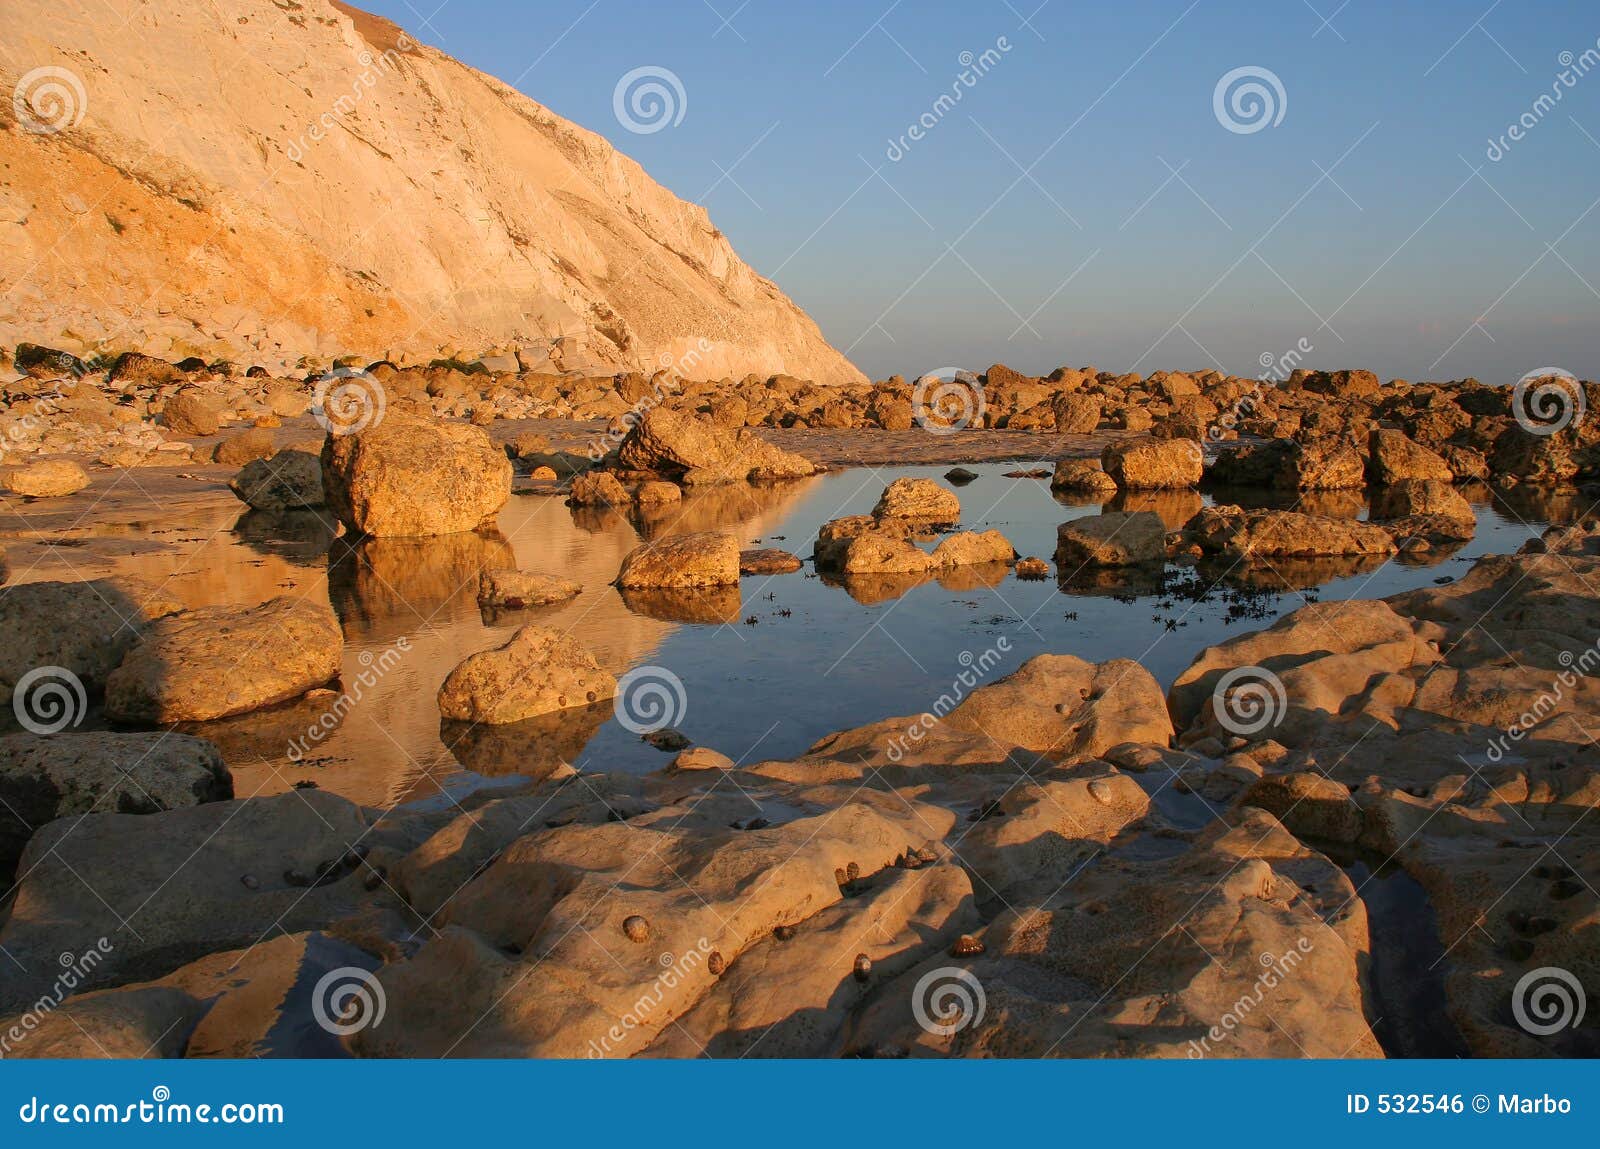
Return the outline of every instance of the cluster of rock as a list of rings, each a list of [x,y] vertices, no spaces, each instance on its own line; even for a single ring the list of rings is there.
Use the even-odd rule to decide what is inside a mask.
[[[305,996],[285,991],[330,961],[375,967],[385,1013],[337,1040],[357,1056],[962,1056],[1275,1057],[1596,1055],[1600,1034],[1593,1021],[1541,1033],[1518,1024],[1512,998],[1525,974],[1552,966],[1595,984],[1593,872],[1600,859],[1600,772],[1589,750],[1600,731],[1600,692],[1587,677],[1600,627],[1600,522],[1553,531],[1519,555],[1482,558],[1462,581],[1385,600],[1316,604],[1200,654],[1167,695],[1138,663],[1042,655],[939,715],[891,719],[825,738],[799,759],[738,766],[702,747],[653,776],[572,773],[471,798],[461,807],[368,811],[323,792],[228,800],[205,748],[181,744],[162,767],[168,790],[194,796],[155,813],[83,808],[65,795],[26,847],[1,942],[27,972],[0,982],[0,1015],[26,1010],[82,935],[113,937],[110,953],[11,1055],[235,1055],[284,1050],[284,1032],[312,1033]],[[1421,904],[1396,915],[1364,874],[1332,858],[1374,856],[1417,889]],[[506,676],[552,638],[532,631],[459,675]],[[0,743],[0,777],[41,774],[31,745]],[[563,652],[573,695],[603,697],[610,680]],[[1241,673],[1276,685],[1266,714],[1243,705]]]
[[[1444,462],[1444,479],[1557,484],[1600,477],[1600,425],[1578,417],[1551,433],[1516,407],[1525,396],[1471,379],[1444,383],[1380,382],[1370,371],[1296,371],[1277,383],[1207,371],[1117,375],[1085,366],[1031,378],[998,364],[960,384],[982,393],[971,426],[1059,434],[1114,430],[1202,442],[1250,439],[1278,440],[1278,446],[1241,457],[1230,482],[1315,490],[1348,482],[1348,446],[1370,463],[1369,437],[1376,428],[1396,430]],[[612,421],[610,446],[624,440],[616,462],[621,469],[664,473],[688,483],[749,477],[778,478],[807,473],[793,458],[745,431],[765,427],[912,429],[930,385],[894,377],[875,383],[816,384],[785,375],[692,381],[667,371],[596,376],[520,371],[517,362],[492,360],[468,364],[451,361],[401,368],[387,362],[335,364],[385,400],[442,419],[466,419],[483,426],[502,419],[544,418]],[[10,451],[87,454],[117,465],[181,461],[191,452],[187,437],[215,435],[229,426],[265,427],[308,410],[328,377],[272,378],[259,368],[237,375],[232,365],[188,360],[178,365],[131,352],[108,364],[87,364],[64,352],[22,344],[13,361],[21,377],[0,387],[0,435]],[[1581,411],[1600,404],[1597,384],[1558,381]],[[732,434],[721,438],[673,416],[696,416]],[[1130,484],[1144,484],[1137,457],[1128,459]],[[1418,469],[1402,456],[1394,461],[1403,472]]]

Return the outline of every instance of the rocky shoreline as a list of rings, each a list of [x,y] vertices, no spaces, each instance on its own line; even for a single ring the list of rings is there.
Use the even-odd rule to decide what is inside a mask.
[[[1597,1019],[1552,1030],[1528,1023],[1532,978],[1551,970],[1600,986],[1593,932],[1600,921],[1600,759],[1600,522],[1584,513],[1512,555],[1484,556],[1460,580],[1390,598],[1309,604],[1266,628],[1207,648],[1167,692],[1138,661],[1042,654],[994,682],[966,667],[935,687],[927,711],[831,734],[794,759],[735,763],[731,747],[691,747],[646,776],[552,766],[524,783],[432,808],[369,808],[311,788],[263,797],[238,793],[213,742],[173,731],[311,698],[334,711],[358,689],[340,670],[341,618],[328,604],[287,597],[195,610],[128,578],[0,585],[0,685],[15,706],[38,668],[57,669],[128,731],[0,735],[0,866],[16,875],[0,917],[0,942],[16,967],[0,987],[0,1034],[7,1056],[887,1056],[1357,1057],[1458,1051],[1477,1056],[1596,1056]],[[125,476],[171,482],[174,466],[228,466],[241,507],[321,513],[351,538],[441,546],[492,523],[515,488],[650,520],[697,489],[744,489],[867,458],[965,463],[993,457],[1048,460],[1054,487],[1122,498],[1122,508],[1061,525],[1055,577],[1129,586],[1176,563],[1280,576],[1295,563],[1445,553],[1473,531],[1462,483],[1562,492],[1588,507],[1600,442],[1582,417],[1553,431],[1518,417],[1513,391],[1474,383],[1381,386],[1361,372],[1296,372],[1280,385],[1174,372],[1142,378],[1081,371],[824,388],[780,379],[698,384],[623,375],[601,381],[385,366],[300,381],[125,358],[104,374],[29,351],[2,416],[15,520],[61,532],[69,508]],[[617,565],[617,586],[689,621],[729,621],[716,602],[753,571],[811,566],[861,593],[964,570],[1028,577],[1004,534],[961,530],[960,476],[888,483],[872,513],[827,521],[809,552],[753,551],[727,531],[651,532]],[[628,687],[567,635],[529,620],[508,643],[471,654],[424,705],[479,732],[618,703]],[[477,592],[485,606],[512,612],[586,593],[558,571],[485,570]],[[1413,885],[1429,966],[1368,900],[1395,873]],[[1428,1035],[1384,1008],[1406,992],[1437,993],[1444,1012]],[[1243,487],[1284,492],[1283,509],[1247,509],[1223,497]],[[355,987],[330,1003],[317,993],[338,975]],[[1553,380],[1570,406],[1600,394]]]

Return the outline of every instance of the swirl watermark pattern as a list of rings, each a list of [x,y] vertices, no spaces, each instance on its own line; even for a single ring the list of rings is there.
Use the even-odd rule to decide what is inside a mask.
[[[20,125],[31,133],[49,135],[70,129],[80,124],[86,112],[87,98],[82,80],[71,70],[56,66],[43,66],[31,70],[21,77],[13,93],[13,111]]]
[[[1586,1011],[1586,995],[1583,985],[1575,975],[1563,968],[1548,966],[1529,971],[1520,978],[1512,992],[1512,1011],[1517,1024],[1526,1032],[1535,1036],[1549,1036],[1568,1028],[1576,1028],[1582,1021]]]
[[[634,134],[653,134],[669,127],[677,127],[683,122],[687,109],[687,94],[681,79],[669,69],[654,64],[633,69],[620,78],[613,91],[613,112],[620,125]]]
[[[368,373],[341,367],[320,378],[317,382],[310,410],[311,417],[329,434],[337,438],[356,434],[382,423],[386,408],[386,392],[380,382]]]
[[[1531,434],[1543,436],[1553,435],[1583,420],[1586,415],[1587,397],[1583,386],[1573,374],[1558,368],[1542,368],[1525,375],[1513,385],[1511,403],[1513,416],[1520,427]]]
[[[1258,666],[1232,668],[1218,680],[1212,696],[1213,712],[1219,724],[1230,733],[1242,737],[1249,737],[1280,724],[1287,710],[1286,690],[1281,680],[1271,671]]]
[[[972,427],[982,428],[986,406],[984,388],[972,372],[951,368],[942,368],[936,371],[923,374],[915,383],[912,398],[912,417],[916,425],[932,434],[947,435]]]
[[[313,990],[312,1011],[317,1024],[328,1033],[338,1036],[347,1036],[381,1024],[386,1012],[386,995],[374,972],[358,967],[340,967],[323,975]]]
[[[50,735],[81,724],[87,713],[88,703],[87,691],[81,679],[71,670],[57,665],[33,668],[19,678],[13,688],[12,704],[17,720],[23,728],[36,735]]]
[[[916,1021],[924,1031],[937,1036],[949,1036],[979,1023],[986,1013],[986,996],[980,980],[968,970],[960,967],[948,966],[934,969],[923,975],[913,989],[912,1008]]]
[[[614,713],[620,725],[632,733],[643,736],[679,724],[687,714],[687,696],[683,682],[671,671],[659,666],[645,665],[630,670],[619,679],[614,702]]]
[[[1251,64],[1233,69],[1220,78],[1213,91],[1213,111],[1218,123],[1232,133],[1246,135],[1280,125],[1287,110],[1287,94],[1281,79],[1272,70]]]

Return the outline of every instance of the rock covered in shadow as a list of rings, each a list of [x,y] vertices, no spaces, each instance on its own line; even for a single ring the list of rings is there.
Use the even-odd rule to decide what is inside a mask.
[[[176,733],[123,733],[89,732],[40,736],[22,733],[0,737],[0,875],[8,876],[35,828],[59,818],[96,811],[141,814],[233,798],[233,780],[217,747],[209,741]]]
[[[229,483],[230,490],[254,510],[277,512],[322,508],[325,504],[322,480],[322,466],[319,456],[304,451],[283,450],[265,459],[256,459],[247,463]]]
[[[24,969],[0,981],[0,1013],[24,1009],[50,987],[61,953],[79,953],[103,936],[109,949],[80,983],[84,990],[162,976],[203,955],[253,945],[272,932],[315,928],[375,899],[363,892],[351,851],[383,842],[360,807],[316,790],[214,803],[145,816],[99,813],[61,819],[43,826],[30,842],[17,868],[22,880],[11,915],[0,929],[0,944],[18,957]]]
[[[99,689],[154,620],[181,610],[184,604],[154,586],[135,579],[119,577],[75,582],[35,582],[0,588],[0,699],[11,710],[15,685],[40,668],[59,667],[73,674],[89,692]]]

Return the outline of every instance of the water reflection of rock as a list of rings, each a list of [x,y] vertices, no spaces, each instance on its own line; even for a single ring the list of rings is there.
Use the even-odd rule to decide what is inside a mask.
[[[1103,513],[1151,511],[1159,515],[1167,532],[1179,530],[1202,509],[1204,502],[1199,492],[1192,490],[1162,490],[1158,491],[1120,491],[1103,505]]]
[[[1120,598],[1156,595],[1164,591],[1166,580],[1163,565],[1151,564],[1111,568],[1088,568],[1074,572],[1064,577],[1058,574],[1057,585],[1060,592],[1071,596]]]
[[[1494,489],[1492,500],[1494,509],[1507,517],[1530,523],[1546,521],[1557,524],[1568,524],[1587,514],[1594,501],[1569,488],[1544,488],[1525,484],[1514,487]]]
[[[718,624],[739,622],[741,615],[742,600],[738,588],[733,586],[671,589],[665,588],[631,588],[618,591],[622,602],[632,613],[663,622],[687,624]]]
[[[440,723],[439,739],[463,768],[489,778],[518,774],[536,778],[546,777],[563,763],[577,764],[583,749],[614,712],[610,701],[586,707],[567,709],[511,724],[494,725],[447,721]]]
[[[353,631],[369,639],[405,634],[455,612],[451,609],[467,602],[475,607],[480,574],[485,570],[515,567],[518,559],[509,541],[499,531],[459,533],[420,538],[339,538],[329,551],[329,596],[350,638]]]
[[[1230,487],[1213,489],[1210,493],[1215,504],[1232,504],[1251,510],[1285,510],[1343,520],[1358,519],[1366,508],[1366,496],[1363,490],[1298,491],[1267,488],[1251,488]]]
[[[1272,592],[1309,589],[1337,579],[1355,577],[1375,571],[1389,561],[1391,556],[1368,554],[1246,562],[1232,564],[1202,563],[1199,569],[1207,581],[1217,581],[1251,590]]]
[[[315,562],[329,550],[337,532],[335,524],[325,512],[316,510],[290,510],[279,512],[251,510],[240,516],[233,528],[233,533],[243,544],[259,554],[276,556],[307,564]]]
[[[779,483],[754,485],[741,483],[689,488],[680,502],[634,507],[631,516],[640,536],[647,541],[665,536],[712,530],[728,530],[747,524],[762,525],[776,521],[819,480],[815,477]]]
[[[913,573],[850,575],[825,574],[821,576],[825,585],[842,588],[852,599],[865,605],[872,605],[897,598],[929,582],[936,582],[945,590],[957,593],[996,588],[1006,579],[1011,569],[1008,564],[995,562]]]
[[[208,739],[218,746],[230,768],[251,762],[312,762],[326,756],[325,746],[333,737],[345,720],[345,708],[335,705],[338,694],[335,690],[318,690],[292,702],[211,722],[182,724],[181,732]]]

